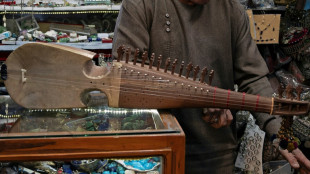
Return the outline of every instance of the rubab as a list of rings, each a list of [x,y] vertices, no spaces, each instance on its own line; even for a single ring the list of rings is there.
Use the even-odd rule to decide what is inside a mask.
[[[147,51],[142,54],[142,61],[137,62],[140,50],[131,50],[122,46],[118,50],[118,59],[111,62],[111,66],[96,66],[92,61],[95,53],[88,51],[57,44],[39,43],[29,43],[21,46],[11,53],[1,70],[5,85],[12,99],[21,106],[34,109],[39,108],[63,108],[86,107],[85,98],[91,91],[100,91],[106,95],[108,99],[108,104],[110,107],[131,108],[154,108],[158,109],[167,108],[181,108],[185,107],[190,108],[207,107],[226,108],[262,112],[279,115],[301,115],[309,113],[309,102],[296,100],[292,97],[287,99],[281,98],[266,97],[217,88],[211,85],[213,71],[208,72],[206,68],[201,69],[201,74],[199,66],[193,66],[191,63],[186,66],[181,62],[179,73],[175,71],[177,60],[166,59],[164,63],[161,55],[156,59],[153,53],[149,59]],[[205,83],[204,80],[209,78],[209,83]],[[134,51],[134,55],[130,54]]]

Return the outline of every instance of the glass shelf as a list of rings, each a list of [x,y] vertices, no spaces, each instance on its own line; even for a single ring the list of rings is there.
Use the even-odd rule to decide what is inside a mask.
[[[91,50],[108,50],[112,49],[112,43],[93,42],[85,43],[60,43],[52,42],[55,44],[64,45],[73,47],[82,49]],[[16,41],[16,44],[12,45],[0,45],[0,50],[3,51],[12,51],[25,44],[30,43],[29,41]]]
[[[83,136],[99,136],[122,135],[156,134],[177,132],[179,131],[171,128],[172,127],[166,128],[160,115],[157,110],[110,108],[104,105],[85,108],[59,109],[26,109],[19,106],[8,96],[2,95],[4,96],[0,96],[0,139],[13,138],[23,138],[46,137],[68,137],[72,136],[76,137]]]
[[[56,12],[64,12],[68,14],[71,13],[73,14],[78,12],[84,13],[82,12],[94,11],[108,12],[115,11],[117,14],[120,7],[122,5],[89,5],[85,6],[69,7],[63,6],[65,7],[28,7],[14,6],[0,5],[0,12],[2,12],[2,14],[21,13],[25,13],[26,14],[29,12],[37,14],[42,14],[45,12],[54,12],[55,14],[59,14]]]

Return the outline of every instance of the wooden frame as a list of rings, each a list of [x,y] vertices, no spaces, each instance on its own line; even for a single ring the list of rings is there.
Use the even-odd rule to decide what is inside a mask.
[[[19,30],[20,31],[27,30],[27,32],[31,32],[36,30],[39,29],[39,26],[34,16],[32,15],[27,15],[29,16],[25,16],[15,20],[17,26]],[[22,23],[26,23],[27,21],[30,28],[23,28],[23,27]]]

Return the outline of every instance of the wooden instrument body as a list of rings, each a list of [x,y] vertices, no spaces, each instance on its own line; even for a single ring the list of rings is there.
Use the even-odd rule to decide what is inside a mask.
[[[110,107],[135,108],[159,108],[208,107],[238,109],[286,115],[303,114],[308,113],[309,102],[284,99],[276,99],[226,90],[218,88],[171,73],[161,69],[157,69],[148,65],[138,64],[129,61],[113,61],[113,66],[109,67],[97,67],[92,61],[94,53],[87,51],[55,44],[37,43],[32,43],[23,45],[13,52],[6,61],[8,77],[5,84],[11,97],[20,105],[29,108],[63,108],[86,107],[85,98],[89,91],[102,91],[107,96]]]
[[[70,47],[66,47],[54,44],[32,43],[20,47],[10,55],[6,62],[8,77],[5,81],[5,85],[12,99],[16,101],[18,104],[27,108],[61,108],[86,107],[82,101],[83,94],[94,89],[103,90],[108,96],[110,103],[115,106],[114,99],[118,99],[119,92],[115,93],[109,89],[109,86],[119,86],[119,80],[114,80],[106,77],[111,76],[115,77],[121,74],[115,74],[111,75],[107,70],[93,65],[92,60],[95,53]]]

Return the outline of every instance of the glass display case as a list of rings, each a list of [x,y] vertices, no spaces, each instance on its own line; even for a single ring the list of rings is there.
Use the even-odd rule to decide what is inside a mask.
[[[168,113],[155,110],[144,110],[132,109],[110,108],[104,105],[99,105],[86,108],[58,109],[49,109],[45,110],[37,109],[25,109],[14,103],[8,95],[0,95],[0,169],[5,172],[9,170],[27,173],[87,173],[120,174],[124,173],[155,174],[169,173],[180,174],[184,172],[184,156],[185,138],[184,133],[174,117]]]

